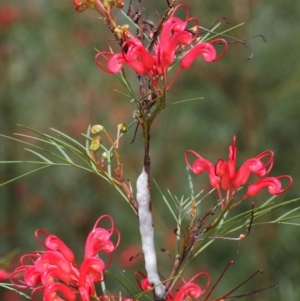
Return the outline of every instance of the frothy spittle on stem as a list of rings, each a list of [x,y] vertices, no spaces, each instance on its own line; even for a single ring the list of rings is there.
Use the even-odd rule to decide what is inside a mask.
[[[150,210],[151,197],[148,185],[148,175],[144,168],[142,172],[138,178],[137,183],[137,195],[139,222],[139,226],[142,242],[142,247],[144,255],[145,261],[145,266],[147,273],[147,277],[150,283],[154,284],[155,295],[159,298],[164,298],[165,294],[165,288],[160,279],[157,269],[157,262],[155,249],[154,242],[154,231],[153,227],[152,214]]]

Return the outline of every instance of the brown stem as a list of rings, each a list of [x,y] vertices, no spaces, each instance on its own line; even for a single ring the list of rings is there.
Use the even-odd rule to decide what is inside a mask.
[[[118,177],[119,181],[118,181],[113,178],[112,179],[124,192],[129,200],[136,215],[138,215],[138,207],[137,202],[130,187],[128,187],[125,181],[123,173],[123,169],[119,170],[120,169],[116,169],[115,171]]]
[[[115,19],[114,21],[110,13],[110,10],[105,9],[100,1],[97,1],[97,6],[94,8],[97,10],[104,20],[107,26],[113,34],[120,46],[122,47],[123,43],[123,39],[122,38],[115,30],[117,25],[116,24]]]
[[[149,50],[147,51],[152,51],[152,50],[157,39],[162,29],[163,25],[170,15],[174,9],[175,5],[177,1],[178,0],[172,0],[174,1],[170,4],[169,4],[168,8],[165,13],[163,17],[157,27],[156,31],[155,31],[150,43],[147,48]]]
[[[146,120],[143,127],[143,131],[144,147],[144,166],[145,170],[149,177],[150,180],[150,168],[151,164],[150,157],[150,123]]]
[[[149,120],[149,118],[148,113],[149,115],[148,109],[144,108],[141,103],[140,106],[141,117],[139,121],[142,127],[143,131],[144,156],[144,166],[145,170],[148,175],[148,181],[149,191],[151,191],[150,176],[150,130],[151,124],[153,120]],[[139,82],[141,99],[147,98],[147,97],[151,96],[150,89],[151,91],[150,79],[146,76],[140,75],[138,76]]]
[[[184,261],[196,242],[197,242],[197,233],[201,227],[205,224],[208,219],[214,212],[216,208],[216,204],[215,204],[206,212],[202,218],[200,218],[196,225],[190,229],[184,242],[182,250],[180,255],[176,260],[174,265],[170,276],[169,279],[173,279],[177,274],[180,268]],[[202,235],[212,228],[209,225],[202,231]],[[172,281],[171,280],[167,286],[167,290],[169,289],[172,283]]]
[[[143,32],[144,34],[143,26],[142,13],[142,9],[141,0],[138,0],[138,17],[137,21],[139,29],[138,36],[137,36],[143,43],[144,37]]]

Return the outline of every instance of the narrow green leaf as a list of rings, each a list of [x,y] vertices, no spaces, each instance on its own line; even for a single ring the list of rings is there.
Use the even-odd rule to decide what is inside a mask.
[[[26,138],[28,138],[39,141],[46,143],[50,144],[48,143],[51,143],[47,140],[42,139],[34,136],[22,134],[20,133],[13,133],[14,135],[19,136]]]
[[[165,203],[170,211],[176,222],[177,224],[178,222],[175,212],[174,214],[174,212],[167,199],[164,195],[158,184],[155,180],[154,178],[153,181],[154,182],[162,197]]]
[[[54,142],[72,153],[85,163],[89,165],[88,162],[79,154],[83,154],[82,149],[78,147],[78,145],[82,147],[79,143],[74,143],[72,142],[77,140],[75,140],[66,135],[65,136],[69,138],[68,142],[74,144],[72,145],[71,145],[67,143],[49,135],[42,133],[30,128],[25,126],[19,125],[20,126],[37,134],[41,136],[46,138],[48,140],[44,140],[33,136],[16,133],[16,135],[27,137],[47,143],[51,145]],[[58,156],[55,154],[46,150],[45,149],[30,143],[25,142],[25,141],[13,138],[9,138],[18,141],[25,144],[28,144],[33,147],[47,152],[57,157],[58,158],[62,159],[62,157]],[[65,139],[64,137],[61,138]],[[68,158],[67,161],[69,161]]]
[[[221,33],[216,33],[215,30],[221,23],[218,23],[217,26],[208,31],[208,34],[203,37],[199,42],[200,43],[206,41],[211,40],[215,38],[219,37],[230,31],[231,31],[239,27],[244,25],[246,23],[241,23],[234,26],[230,28],[220,32]],[[206,40],[206,38],[211,34],[213,35],[209,37],[210,38]]]
[[[131,294],[132,297],[134,297],[134,295],[130,289],[126,284],[125,286],[125,282],[120,279],[114,274],[108,271],[106,271],[106,273],[117,281],[129,294]]]
[[[47,165],[40,167],[29,172],[23,174],[12,179],[0,184],[0,186],[3,186],[9,183],[19,179],[26,176],[31,174],[35,172],[46,168],[52,166],[50,165]]]
[[[57,130],[53,128],[49,128],[53,131],[59,134],[59,136],[60,136],[68,141],[74,145],[77,145],[79,148],[84,150],[85,149],[84,146],[74,139],[64,133]]]
[[[276,219],[275,222],[277,222],[283,219],[292,213],[294,213],[294,212],[299,210],[300,209],[300,205],[299,207],[297,207],[285,213]]]
[[[46,162],[50,164],[53,164],[53,162],[42,155],[30,149],[26,148],[24,149],[34,154],[42,159]]]
[[[125,71],[124,70],[123,68],[120,73],[119,72],[120,76],[119,78],[121,82],[129,92],[131,94],[132,98],[136,99],[137,101],[137,98],[135,94],[134,90],[130,84],[131,83],[127,80]]]
[[[278,222],[278,224],[288,225],[293,226],[300,226],[300,223],[292,223],[282,222]]]
[[[26,293],[21,292],[16,289],[15,288],[12,284],[6,283],[0,283],[0,287],[4,287],[2,288],[7,289],[13,291],[18,294],[27,299],[33,300],[32,299],[32,297],[25,294]]]
[[[40,141],[41,141],[50,145],[54,145],[58,148],[59,146],[57,145],[61,145],[61,147],[68,149],[69,146],[65,143],[55,138],[42,133],[36,132],[36,131],[34,132],[38,134],[49,139],[49,141],[32,136],[15,133],[15,135],[26,137]],[[19,139],[14,138],[7,136],[5,136],[5,137],[22,143],[38,149],[42,151],[46,152],[59,159],[65,161],[72,162],[72,161],[66,153],[65,154],[61,148],[60,150],[61,152],[64,156],[64,158],[52,152],[45,149],[34,144],[29,143]],[[78,157],[83,161],[85,161],[81,156],[76,153],[74,153],[71,148],[69,151]],[[40,154],[38,155],[46,161],[44,157]],[[37,156],[37,153],[31,150],[31,152],[35,153]],[[47,159],[49,162],[54,163]],[[72,147],[74,150],[76,149]]]
[[[177,208],[178,208],[178,207],[180,203],[181,202],[177,201],[179,200],[174,197],[169,189],[167,189],[167,191],[173,201]]]
[[[121,91],[115,89],[114,91],[130,99],[132,99],[131,96],[132,95],[129,95]]]
[[[202,100],[205,98],[203,97],[196,97],[198,98],[194,98],[182,100],[171,103],[166,105],[166,107],[168,107],[181,104],[188,102],[191,102],[197,100]]]
[[[43,136],[47,138],[47,140],[28,135],[24,135],[19,133],[14,133],[14,135],[16,135],[29,138],[46,143],[50,145],[54,145],[63,155],[66,159],[68,161],[72,163],[74,163],[73,162],[69,156],[64,152],[63,148],[69,151],[73,154],[78,157],[82,160],[83,159],[77,152],[82,153],[82,151],[69,144],[54,137],[41,133],[38,134]]]
[[[207,32],[203,37],[202,36],[199,42],[200,43],[204,42],[205,41],[206,41],[210,34],[214,32],[221,24],[222,23],[217,23],[213,28],[208,31]],[[212,39],[211,37],[210,39]]]
[[[54,141],[52,141],[52,144],[56,146],[56,147],[62,154],[66,159],[66,160],[72,164],[74,164],[72,160],[71,159],[63,149],[64,148],[59,145]]]
[[[54,142],[57,145],[62,147],[63,148],[67,150],[71,153],[78,157],[85,154],[83,151],[83,149],[74,144],[70,144],[73,142],[68,141],[68,139],[66,143],[66,139],[63,137],[60,138],[65,140],[61,140],[55,137],[49,135],[43,134],[43,135],[49,139],[49,143],[53,144],[52,143]]]
[[[75,153],[73,151],[79,152],[82,153],[82,149],[77,146],[82,146],[78,143],[77,143],[69,144],[64,141],[60,140],[57,138],[44,133],[40,132],[28,127],[21,125],[19,125],[19,126],[28,130],[38,135],[46,138],[47,140],[42,139],[34,136],[21,134],[19,133],[14,133],[14,135],[16,135],[26,137],[39,141],[50,144],[54,141],[58,144],[67,149],[73,153]],[[70,143],[77,140],[75,140],[70,137],[66,135],[66,137],[69,137],[69,140],[66,140]]]
[[[24,141],[20,139],[15,138],[1,134],[0,133],[0,137],[2,137],[15,141],[19,142],[23,144],[28,145],[35,148],[42,150],[44,149],[34,144]]]
[[[198,206],[202,201],[203,200],[214,191],[215,191],[215,188],[212,189],[201,198],[197,201],[196,202],[196,206]],[[196,201],[199,196],[200,198],[200,196],[203,192],[205,190],[200,191],[195,197]]]

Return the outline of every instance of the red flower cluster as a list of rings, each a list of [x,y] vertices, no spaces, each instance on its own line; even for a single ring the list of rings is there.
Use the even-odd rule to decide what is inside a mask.
[[[168,291],[168,294],[166,298],[166,301],[181,301],[185,300],[196,299],[198,298],[205,293],[210,284],[210,278],[209,274],[204,272],[200,272],[193,277],[187,282],[184,281],[184,285],[178,290],[174,298],[172,293]],[[135,273],[135,277],[138,284],[142,291],[148,291],[152,289],[153,288],[149,282],[147,278],[142,272],[138,271]],[[198,278],[203,277],[203,276],[207,278],[207,282],[205,288],[203,289],[195,282]],[[141,281],[137,278],[142,275],[142,279]]]
[[[97,297],[94,283],[103,281],[105,277],[105,272],[111,261],[112,252],[116,249],[119,243],[120,234],[114,227],[113,221],[111,217],[107,215],[102,215],[96,222],[86,241],[84,259],[81,265],[77,266],[73,252],[68,248],[64,242],[54,235],[50,235],[46,232],[42,230],[36,230],[35,235],[37,240],[47,251],[36,251],[30,254],[27,254],[21,257],[21,266],[17,268],[11,276],[11,280],[16,287],[21,288],[32,288],[32,296],[37,292],[43,292],[43,301],[58,301],[62,300],[75,301],[78,292],[82,301],[89,301],[92,297]],[[107,217],[111,223],[111,228],[107,230],[103,228],[98,227],[99,222]],[[109,259],[106,264],[97,254],[101,252],[109,254]],[[117,243],[115,244],[110,240],[113,233],[117,233]],[[38,237],[42,234],[46,237],[44,242]]]
[[[179,59],[179,55],[187,46],[191,46],[193,42],[197,39],[199,24],[198,20],[194,18],[189,18],[187,7],[181,3],[174,9],[168,20],[164,23],[160,34],[154,47],[154,54],[150,53],[143,45],[140,40],[127,31],[122,34],[125,41],[122,46],[122,51],[116,54],[109,52],[99,52],[95,58],[96,63],[100,69],[108,73],[117,73],[121,71],[124,64],[130,66],[138,75],[147,75],[151,80],[155,88],[159,88],[158,82],[162,77],[165,89],[169,88],[182,70],[189,68],[198,56],[202,56],[203,60],[207,62],[213,62],[219,60],[225,53],[228,47],[226,40],[220,38],[207,42],[200,42],[185,53],[181,59],[179,68],[169,83],[167,85],[167,73],[170,67]],[[185,9],[185,21],[179,18],[174,16],[179,7]],[[224,44],[225,48],[218,57],[214,45],[216,43]],[[99,60],[103,57],[109,60],[106,68]],[[192,22],[196,23],[195,31],[186,28]]]
[[[261,179],[248,186],[245,194],[229,208],[233,208],[235,206],[247,197],[252,197],[266,187],[271,195],[278,195],[289,189],[293,181],[290,175],[283,175],[276,177],[264,177],[269,173],[272,168],[274,159],[274,153],[270,150],[265,151],[253,158],[249,159],[236,171],[237,148],[236,147],[236,137],[234,136],[232,140],[232,144],[229,148],[229,157],[227,162],[223,159],[218,159],[215,165],[208,160],[203,158],[199,154],[192,150],[185,151],[185,160],[188,167],[196,174],[200,174],[206,171],[208,173],[211,186],[217,190],[219,195],[223,211],[226,206],[228,201],[233,199],[238,189],[242,187],[248,183],[251,174],[261,177]],[[189,154],[195,155],[197,158],[192,165],[189,164],[188,157]],[[289,182],[284,190],[281,183],[282,179],[287,179]],[[226,193],[227,199],[223,198],[221,190]]]

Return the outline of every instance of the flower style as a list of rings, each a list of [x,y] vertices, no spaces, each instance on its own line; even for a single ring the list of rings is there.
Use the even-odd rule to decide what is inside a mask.
[[[199,23],[197,19],[193,18],[189,18],[187,7],[182,4],[176,6],[169,18],[164,24],[158,39],[154,46],[154,53],[150,53],[143,45],[140,40],[127,31],[125,35],[121,53],[99,52],[95,58],[95,62],[100,69],[108,73],[119,73],[122,69],[124,65],[129,65],[138,75],[147,75],[152,82],[154,87],[160,89],[159,80],[162,79],[166,91],[171,86],[182,70],[189,68],[198,56],[201,56],[204,61],[209,62],[213,62],[218,60],[226,53],[228,45],[226,40],[220,38],[207,42],[200,42],[185,53],[181,60],[179,68],[168,84],[167,81],[167,73],[170,67],[180,58],[179,54],[188,46],[192,46],[192,43],[196,40],[198,33]],[[174,16],[176,12],[181,7],[185,12],[185,21],[179,18]],[[218,57],[214,44],[224,44],[224,49]],[[186,28],[192,21],[196,24],[195,28],[197,28],[196,32],[192,32]],[[104,58],[108,60],[107,67],[99,59]]]
[[[218,192],[223,211],[225,209],[229,201],[233,199],[237,191],[248,183],[251,173],[261,178],[261,179],[248,186],[245,194],[240,199],[230,206],[230,209],[234,207],[243,200],[248,197],[252,197],[259,193],[262,189],[267,188],[269,193],[273,195],[278,195],[283,193],[289,189],[293,181],[291,176],[287,175],[283,175],[276,177],[265,177],[272,169],[274,158],[274,153],[270,150],[265,151],[253,158],[251,158],[244,162],[240,168],[236,171],[237,148],[236,145],[236,137],[234,136],[232,140],[232,144],[229,148],[229,157],[227,162],[223,159],[218,159],[215,165],[192,150],[185,151],[185,160],[188,168],[196,174],[200,174],[206,172],[208,173],[211,186],[217,190]],[[191,166],[188,160],[188,155],[193,154],[197,158]],[[288,185],[283,189],[281,181],[284,179],[288,179]],[[227,202],[222,195],[223,190],[227,196]]]
[[[103,281],[105,277],[105,272],[110,263],[112,252],[118,247],[120,235],[118,231],[114,227],[113,219],[107,215],[102,215],[96,222],[86,241],[84,259],[82,263],[78,268],[75,262],[75,257],[73,253],[64,242],[55,235],[51,235],[42,230],[36,230],[35,235],[36,239],[47,251],[36,251],[30,254],[27,254],[21,257],[21,266],[17,268],[11,276],[11,280],[14,285],[19,288],[32,288],[32,296],[37,292],[42,292],[44,297],[44,301],[58,301],[62,300],[75,301],[78,291],[82,301],[89,301],[91,297],[97,297],[94,283]],[[112,227],[108,230],[97,226],[103,218],[109,218]],[[109,261],[106,263],[97,255],[102,252],[109,254]],[[117,233],[117,241],[115,245],[111,240],[113,233]],[[45,242],[40,238],[41,234],[45,237]]]

